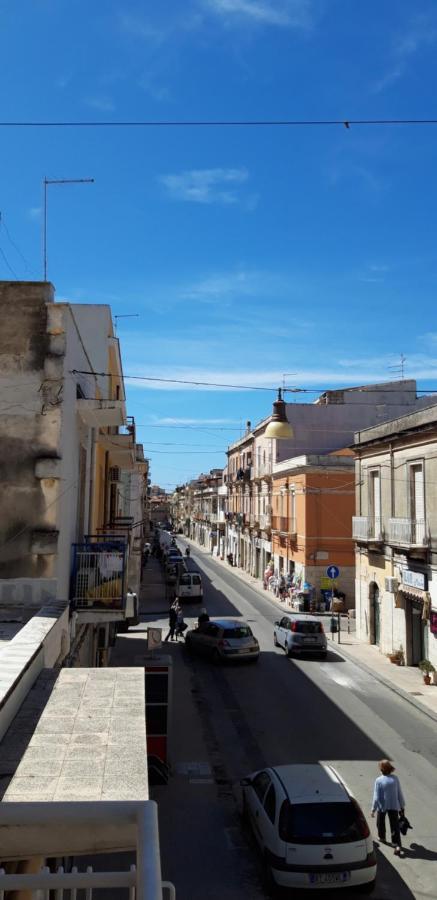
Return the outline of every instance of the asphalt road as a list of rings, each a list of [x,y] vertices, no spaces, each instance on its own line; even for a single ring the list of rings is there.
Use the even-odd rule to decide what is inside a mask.
[[[399,900],[437,898],[437,724],[333,649],[325,662],[314,659],[290,660],[272,644],[273,623],[278,617],[278,606],[245,584],[229,569],[206,554],[191,550],[204,572],[204,603],[210,615],[238,616],[249,622],[262,647],[258,665],[231,665],[216,667],[201,658],[188,656],[181,643],[165,645],[173,659],[174,673],[171,750],[174,773],[170,786],[153,789],[159,805],[163,875],[176,883],[178,900],[253,900],[270,896],[264,884],[256,847],[250,835],[242,827],[235,802],[234,787],[241,777],[262,766],[307,761],[325,761],[333,764],[346,780],[368,815],[379,758],[394,758],[407,800],[407,815],[414,827],[405,843],[406,859],[396,859],[391,848],[377,845],[378,877],[374,900]],[[157,608],[142,616],[143,623],[118,640],[111,665],[128,665],[144,651],[145,623],[165,626],[164,605],[154,604]],[[187,623],[197,618],[198,606],[184,606]],[[351,890],[328,891],[328,897],[357,897]]]

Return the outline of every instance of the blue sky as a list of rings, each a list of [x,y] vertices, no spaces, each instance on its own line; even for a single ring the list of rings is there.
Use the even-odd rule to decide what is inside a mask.
[[[390,379],[401,352],[406,355],[406,376],[417,378],[419,388],[437,388],[435,299],[437,267],[435,162],[437,150],[437,126],[351,127],[300,128],[1,129],[0,277],[41,278],[42,178],[95,178],[95,184],[49,188],[48,273],[61,300],[110,304],[114,315],[138,314],[138,318],[118,320],[125,374],[260,386],[286,384],[319,389]],[[437,6],[433,0],[217,0],[86,3],[82,0],[0,0],[2,76],[1,120],[175,120],[431,118],[436,115]],[[254,422],[270,413],[273,392],[206,390],[156,383],[128,382],[128,403],[152,466],[152,480],[168,488],[226,461],[224,451],[248,418]]]

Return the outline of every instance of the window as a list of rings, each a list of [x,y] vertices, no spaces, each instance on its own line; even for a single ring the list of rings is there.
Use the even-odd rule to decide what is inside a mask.
[[[201,583],[201,577],[198,575],[193,575],[192,578],[192,584],[195,585],[200,585]]]
[[[358,814],[352,802],[326,802],[298,804],[291,804],[285,801],[280,812],[279,831],[281,840],[291,843],[304,844],[327,844],[352,842],[362,840],[362,830]]]
[[[264,804],[264,808],[267,815],[271,822],[274,823],[275,819],[276,807],[276,799],[275,790],[272,782],[269,787],[265,796]]]
[[[410,511],[410,517],[412,521],[412,542],[418,544],[423,544],[425,535],[425,508],[424,485],[424,471],[422,463],[415,463],[410,466],[409,479],[409,483],[410,495],[409,499]]]
[[[223,638],[228,639],[241,639],[253,636],[252,635],[252,632],[249,626],[237,626],[239,627],[224,629],[223,632]]]
[[[262,803],[267,790],[271,783],[270,777],[267,772],[260,772],[253,781],[253,787],[261,803]]]
[[[287,629],[288,629],[290,624],[290,620],[286,617],[284,617],[280,622],[280,627]]]

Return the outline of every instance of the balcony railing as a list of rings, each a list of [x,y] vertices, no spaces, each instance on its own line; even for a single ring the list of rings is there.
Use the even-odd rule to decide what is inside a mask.
[[[393,518],[389,520],[389,543],[398,546],[423,547],[429,543],[429,539],[427,533],[425,520],[418,520],[406,518]]]
[[[3,837],[2,850],[3,859],[23,858],[23,846],[30,856],[55,857],[81,856],[84,852],[98,853],[103,869],[106,856],[101,855],[103,850],[136,850],[136,865],[132,865],[129,871],[94,871],[89,865],[85,871],[79,871],[75,865],[69,872],[60,867],[54,873],[44,866],[39,873],[7,873],[0,867],[0,896],[9,891],[28,891],[32,897],[49,897],[49,891],[56,890],[56,898],[74,898],[78,890],[84,890],[87,898],[93,898],[93,889],[109,888],[120,896],[126,896],[125,889],[134,900],[173,900],[176,896],[174,885],[161,879],[157,811],[155,801],[134,802],[120,802],[103,801],[95,803],[81,802],[20,802],[1,803],[0,828]]]
[[[73,608],[79,611],[101,611],[109,612],[124,610],[126,589],[125,578],[127,559],[127,545],[126,540],[120,537],[112,539],[108,537],[104,538],[98,536],[94,539],[90,538],[87,542],[73,545],[73,568],[71,601]]]
[[[383,537],[382,520],[380,516],[369,517],[367,516],[354,516],[352,519],[352,530],[353,538],[358,541],[369,542],[383,542]]]
[[[256,464],[254,468],[254,472],[253,477],[256,478],[260,478],[264,476],[272,474],[272,461],[268,460],[267,462],[263,463]]]
[[[272,516],[272,526],[273,530],[277,531],[282,534],[290,535],[294,535],[296,532],[296,523],[295,519],[284,516]]]
[[[259,519],[260,528],[264,530],[267,529],[271,528],[271,515],[266,513],[264,514],[260,514]]]

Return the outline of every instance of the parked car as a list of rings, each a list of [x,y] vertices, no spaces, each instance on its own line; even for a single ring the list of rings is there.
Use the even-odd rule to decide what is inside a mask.
[[[293,654],[315,653],[325,659],[327,654],[327,641],[322,621],[315,616],[300,614],[289,614],[274,623],[273,641],[275,646],[281,646],[289,656]]]
[[[323,764],[295,764],[268,768],[254,773],[241,781],[243,813],[251,826],[274,885],[307,890],[332,888],[359,889],[361,893],[371,893],[375,885],[376,871],[376,857],[370,831],[364,815],[357,801],[339,775],[331,766]]]
[[[185,637],[185,643],[188,649],[208,656],[218,663],[222,661],[235,659],[256,662],[260,656],[259,644],[249,625],[240,620],[222,619],[216,619],[203,623],[195,629],[187,631]]]

